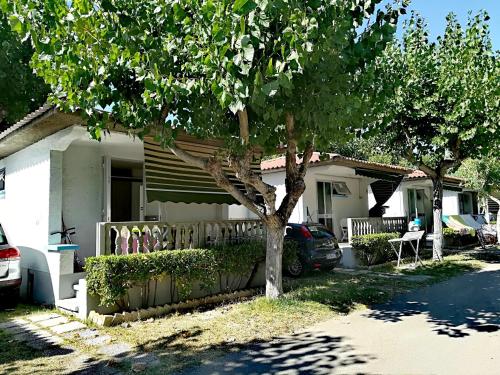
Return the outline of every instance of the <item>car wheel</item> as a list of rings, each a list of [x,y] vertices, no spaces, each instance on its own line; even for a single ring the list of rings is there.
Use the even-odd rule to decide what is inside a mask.
[[[304,271],[304,266],[300,259],[296,259],[296,260],[289,264],[288,264],[287,268],[287,272],[290,276],[295,277],[299,277]]]
[[[321,270],[324,271],[328,272],[333,270],[337,265],[336,264],[334,265],[323,266],[322,265]]]
[[[12,289],[4,292],[2,296],[2,302],[0,303],[0,307],[9,309],[11,308],[15,308],[19,302],[20,296],[20,292],[19,288],[14,288]]]

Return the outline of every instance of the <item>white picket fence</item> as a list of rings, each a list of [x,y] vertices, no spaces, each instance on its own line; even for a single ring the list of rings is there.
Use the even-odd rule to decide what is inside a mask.
[[[347,218],[348,239],[350,243],[353,236],[387,232],[398,232],[403,233],[407,231],[407,219],[404,217],[366,217],[362,218]]]

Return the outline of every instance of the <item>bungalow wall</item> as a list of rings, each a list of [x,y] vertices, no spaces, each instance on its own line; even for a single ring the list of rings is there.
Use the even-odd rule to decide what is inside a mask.
[[[419,181],[403,181],[385,205],[388,206],[384,215],[386,217],[400,216],[409,217],[409,195],[408,191],[411,189],[423,190],[425,199],[423,203],[424,209],[428,218],[428,223],[429,230],[432,225],[432,183],[428,180],[421,180]],[[469,192],[460,192],[445,189],[443,192],[443,215],[456,215],[461,214],[460,209],[460,194],[471,194],[471,208],[472,212],[476,212],[476,201],[473,193]],[[372,193],[370,191],[369,194],[370,206],[373,206],[374,200]]]
[[[87,135],[74,141],[63,154],[63,179],[62,210],[66,227],[76,227],[76,233],[73,237],[74,242],[80,245],[79,254],[83,257],[95,255],[96,239],[96,222],[105,221],[104,210],[104,189],[105,191],[103,160],[106,156],[114,162],[142,164],[144,160],[143,144],[139,139],[134,140],[126,135],[119,133],[113,133],[100,143],[93,140],[89,140]],[[223,220],[228,218],[229,205],[185,203],[168,203],[153,202],[145,204],[144,215],[168,222],[187,222],[218,219]],[[140,203],[139,192],[141,183],[139,182],[131,201],[124,200],[122,205],[133,205],[138,207],[133,211],[138,211]],[[235,213],[233,218],[241,218],[236,205],[231,207]]]
[[[62,137],[51,136],[5,158],[0,161],[0,168],[5,168],[6,172],[5,181],[5,193],[0,199],[0,221],[6,232],[10,243],[20,249],[21,255],[21,263],[23,282],[20,290],[24,296],[27,292],[28,270],[33,282],[37,287],[33,290],[33,299],[37,302],[47,302],[52,303],[57,298],[58,278],[51,274],[51,269],[56,265],[53,261],[54,254],[48,253],[48,245],[57,240],[57,236],[49,236],[50,231],[59,230],[61,206],[57,199],[61,191],[61,141],[71,131],[62,131]]]
[[[332,210],[333,230],[337,237],[341,238],[341,220],[351,217],[364,217],[368,216],[368,196],[367,191],[369,183],[374,180],[356,175],[354,169],[346,167],[331,165],[326,165],[322,166],[314,166],[309,169],[305,177],[306,189],[304,193],[298,202],[289,220],[294,223],[300,223],[308,221],[318,222],[318,182],[345,182],[351,193],[346,196],[333,196]],[[277,202],[277,208],[286,194],[285,185],[285,171],[263,172],[263,180],[267,183],[276,186]]]

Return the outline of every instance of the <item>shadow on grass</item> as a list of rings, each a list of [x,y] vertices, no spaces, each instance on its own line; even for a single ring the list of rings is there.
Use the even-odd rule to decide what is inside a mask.
[[[395,323],[407,317],[421,314],[425,315],[433,331],[440,335],[459,338],[470,335],[470,331],[483,332],[494,332],[500,330],[500,271],[484,271],[486,272],[469,273],[456,278],[445,281],[427,288],[424,288],[399,296],[389,303],[371,307],[368,317],[379,320]],[[443,264],[427,269],[428,274],[432,274],[438,270],[445,273],[454,273],[458,266]]]
[[[421,283],[407,281],[402,278],[392,277],[383,277],[375,273],[359,274],[324,273],[317,275],[311,275],[305,278],[292,281],[288,284],[286,298],[292,299],[305,302],[310,301],[316,302],[327,306],[334,311],[338,313],[345,314],[355,309],[361,305],[370,305],[384,302],[391,298],[396,294],[408,291],[415,287],[422,285]]]
[[[71,348],[67,346],[61,341],[54,340],[48,329],[42,329],[24,319],[29,313],[45,313],[50,312],[54,310],[35,305],[25,305],[21,304],[15,309],[6,309],[0,310],[0,375],[23,374],[56,374],[60,373],[82,375],[116,374],[117,370],[107,366],[107,362],[97,360],[85,356],[81,356]]]

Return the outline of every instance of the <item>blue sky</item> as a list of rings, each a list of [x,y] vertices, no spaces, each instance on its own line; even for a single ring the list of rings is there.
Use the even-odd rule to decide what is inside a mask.
[[[494,49],[500,50],[500,0],[412,0],[408,15],[412,9],[417,11],[427,20],[429,27],[431,36],[434,38],[439,35],[443,34],[446,22],[445,17],[450,12],[454,12],[457,16],[462,25],[466,24],[469,10],[472,10],[474,14],[483,9],[487,11],[491,19],[489,21],[491,37]],[[399,27],[398,34],[400,34],[402,27]]]

